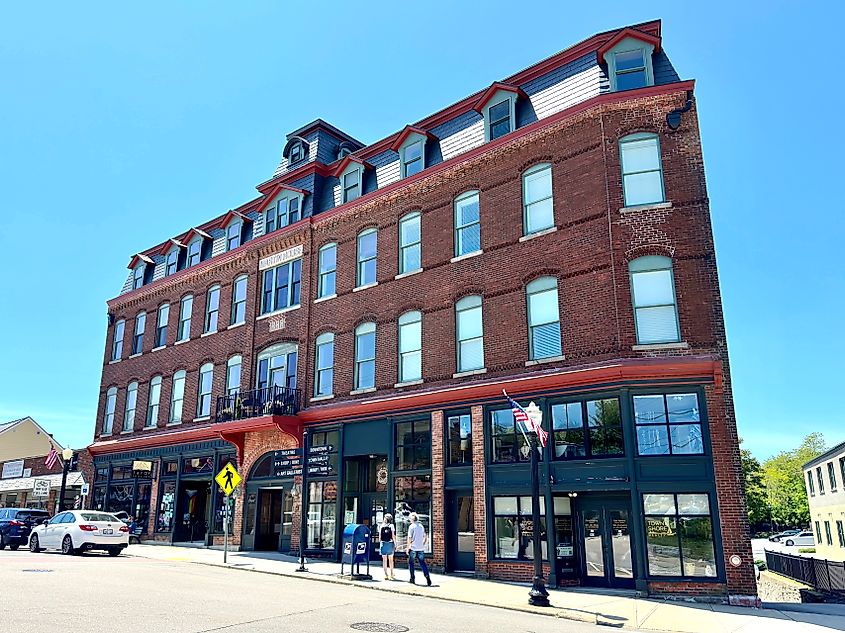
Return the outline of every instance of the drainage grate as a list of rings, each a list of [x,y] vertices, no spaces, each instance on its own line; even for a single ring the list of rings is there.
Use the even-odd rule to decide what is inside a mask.
[[[23,569],[22,572],[43,573],[48,573],[54,571],[50,569]]]
[[[378,633],[404,633],[409,631],[408,627],[401,625],[385,623],[371,622],[361,622],[350,625],[350,628],[357,630]]]

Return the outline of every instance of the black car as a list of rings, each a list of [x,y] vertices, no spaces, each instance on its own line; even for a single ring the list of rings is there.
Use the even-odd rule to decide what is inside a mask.
[[[19,546],[27,544],[32,527],[46,519],[50,518],[49,512],[40,509],[20,508],[0,508],[0,551],[8,545],[11,550],[17,550]]]

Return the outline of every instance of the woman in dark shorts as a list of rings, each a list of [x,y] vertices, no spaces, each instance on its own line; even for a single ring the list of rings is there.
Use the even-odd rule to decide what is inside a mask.
[[[395,580],[394,573],[394,563],[395,539],[396,529],[392,522],[393,518],[391,514],[385,514],[382,522],[379,527],[380,551],[382,558],[385,580]]]

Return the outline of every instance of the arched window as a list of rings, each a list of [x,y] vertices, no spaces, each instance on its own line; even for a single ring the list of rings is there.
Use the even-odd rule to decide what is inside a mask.
[[[481,250],[480,233],[480,216],[479,191],[469,191],[455,199],[454,203],[455,257],[477,252]]]
[[[226,387],[226,394],[230,396],[237,394],[240,390],[242,358],[239,354],[230,358],[227,362]]]
[[[206,311],[204,323],[204,333],[209,333],[216,332],[218,328],[219,307],[220,293],[221,288],[219,284],[215,284],[207,291]]]
[[[213,379],[213,375],[214,365],[211,363],[207,363],[201,366],[199,374],[198,387],[197,417],[206,417],[210,416]]]
[[[187,295],[181,299],[179,319],[177,334],[177,341],[184,341],[190,339],[191,319],[192,315],[193,297],[192,295]]]
[[[557,284],[557,279],[553,277],[542,277],[531,282],[526,286],[530,356],[531,360],[556,357],[562,355]]]
[[[458,301],[455,306],[456,313],[457,367],[458,372],[469,371],[484,368],[484,363],[482,308],[482,300],[480,296],[467,296]]]
[[[316,358],[315,367],[316,371],[315,382],[315,396],[325,396],[333,394],[333,376],[334,354],[334,334],[330,332],[326,332],[317,337],[316,342]]]
[[[146,312],[142,311],[136,315],[134,333],[133,338],[132,351],[132,355],[141,354],[143,350],[143,343],[146,319]]]
[[[127,433],[132,431],[134,427],[134,422],[137,404],[138,381],[129,382],[127,389],[123,427],[123,432]]]
[[[170,416],[169,423],[174,424],[181,423],[182,419],[186,374],[186,370],[178,370],[173,376],[171,395]]]
[[[357,287],[370,285],[375,283],[377,278],[377,230],[373,228],[361,232],[357,238]]]
[[[664,256],[645,256],[632,260],[629,264],[636,333],[638,344],[651,344],[679,342],[680,338],[672,266],[672,260]]]
[[[399,224],[399,273],[403,274],[419,270],[421,269],[421,215],[418,211],[407,214],[400,219]]]
[[[665,201],[662,169],[661,154],[659,140],[656,134],[646,133],[636,133],[622,138],[619,143],[622,172],[624,203],[626,207],[658,203]]]
[[[541,164],[533,167],[524,173],[522,178],[523,186],[524,228],[524,236],[550,228],[555,225],[554,218],[552,184],[552,170],[550,164]]]
[[[370,389],[375,387],[375,349],[376,323],[369,322],[359,325],[355,331],[355,352],[354,385],[354,389]]]
[[[167,329],[169,317],[169,304],[165,303],[158,308],[155,338],[155,346],[156,348],[165,346],[167,341]]]
[[[234,280],[232,292],[232,303],[230,319],[230,325],[239,324],[245,322],[246,299],[247,291],[247,275],[242,275]]]
[[[422,314],[418,311],[404,313],[398,320],[398,330],[399,372],[398,379],[400,383],[421,380],[422,340]]]
[[[319,251],[319,269],[318,292],[318,298],[328,297],[336,294],[336,270],[337,246],[334,242],[321,247]]]
[[[117,387],[112,387],[108,389],[105,403],[104,414],[103,428],[102,435],[112,435],[115,412],[117,393]]]
[[[264,389],[270,387],[274,387],[296,389],[296,381],[298,346],[294,343],[283,343],[275,345],[264,350],[258,355],[257,376],[256,385],[258,389]]]
[[[145,428],[153,428],[157,426],[159,414],[162,377],[158,375],[153,377],[150,381],[149,393],[147,410]]]
[[[115,324],[113,334],[113,338],[111,360],[114,361],[120,360],[122,356],[122,351],[125,326],[125,319],[120,319]]]

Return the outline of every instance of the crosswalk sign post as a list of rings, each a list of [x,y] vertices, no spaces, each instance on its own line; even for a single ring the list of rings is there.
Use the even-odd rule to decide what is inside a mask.
[[[224,565],[227,561],[228,547],[229,527],[230,498],[233,492],[242,480],[236,469],[231,463],[227,463],[216,476],[215,480],[219,485],[225,496],[223,513],[224,535]]]

